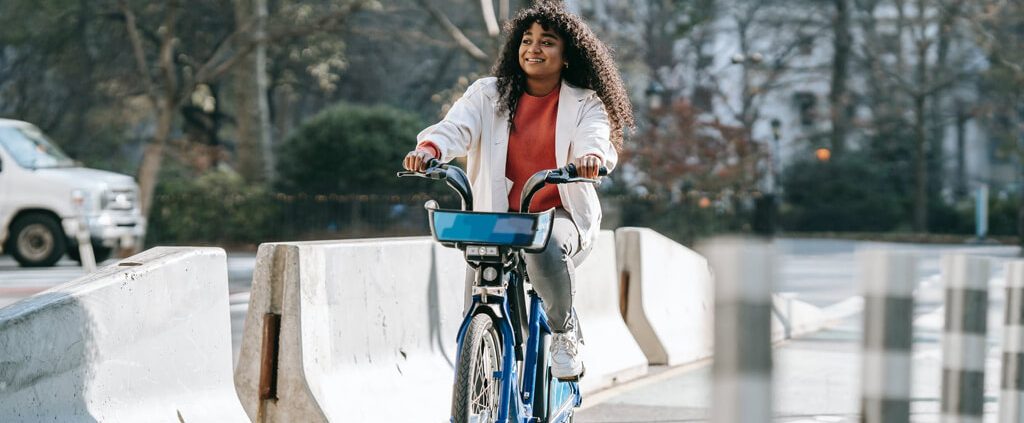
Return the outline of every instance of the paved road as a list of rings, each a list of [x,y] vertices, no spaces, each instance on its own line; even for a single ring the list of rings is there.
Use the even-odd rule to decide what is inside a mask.
[[[780,281],[775,291],[794,293],[795,298],[825,308],[859,294],[855,279],[856,250],[872,248],[911,250],[921,253],[922,257],[917,295],[915,363],[915,421],[934,421],[937,404],[939,353],[937,344],[941,330],[941,287],[938,280],[939,257],[942,253],[965,249],[1005,260],[1018,254],[1016,247],[980,247],[889,244],[833,240],[782,239],[778,241]],[[776,421],[856,421],[859,371],[860,316],[855,314],[830,330],[783,344],[776,349],[775,361],[776,399]],[[707,417],[709,377],[708,363],[699,363],[683,368],[653,368],[653,375],[639,382],[619,387],[588,397],[578,416],[577,422],[611,423],[704,421]],[[85,274],[74,262],[66,260],[49,269],[21,269],[7,256],[0,256],[0,307]],[[233,344],[237,356],[255,257],[251,254],[228,254]],[[993,289],[991,328],[999,328],[1000,290]],[[998,330],[990,330],[991,365],[998,366]],[[997,369],[990,371],[986,384],[991,390],[998,386]],[[1002,267],[997,265],[992,287],[1001,286]],[[988,393],[992,400],[987,406],[994,407],[994,391]]]
[[[939,389],[941,378],[942,287],[938,280],[939,258],[943,253],[962,250],[964,246],[901,245],[840,241],[781,240],[778,244],[781,266],[781,290],[795,292],[798,299],[826,307],[858,293],[854,282],[856,253],[858,249],[877,248],[911,250],[920,253],[920,278],[916,291],[912,402],[912,422],[937,422],[939,418]],[[828,330],[778,345],[774,351],[774,422],[859,422],[859,396],[861,327],[863,316],[858,313],[849,316]],[[577,423],[699,422],[709,419],[710,389],[710,361],[675,369],[653,368],[654,375],[637,382],[608,390],[585,400],[584,409],[577,413]],[[1004,277],[1003,263],[1017,255],[1017,249],[1012,247],[974,247],[967,250],[973,253],[991,256],[996,259],[990,284],[989,345],[986,375],[986,423],[995,421],[999,383]]]

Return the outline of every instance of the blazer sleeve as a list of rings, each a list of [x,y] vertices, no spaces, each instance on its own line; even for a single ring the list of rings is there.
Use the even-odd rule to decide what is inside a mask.
[[[610,123],[603,103],[595,94],[585,101],[583,109],[581,122],[574,137],[573,160],[591,154],[601,157],[604,161],[605,166],[610,173],[617,164],[618,154],[610,140]]]
[[[483,93],[485,82],[482,80],[478,80],[468,88],[461,98],[456,101],[447,113],[443,120],[421,131],[417,137],[417,146],[426,142],[434,144],[440,153],[440,161],[447,162],[457,157],[465,156],[473,144],[478,144],[481,137],[482,127],[482,104],[486,99]]]

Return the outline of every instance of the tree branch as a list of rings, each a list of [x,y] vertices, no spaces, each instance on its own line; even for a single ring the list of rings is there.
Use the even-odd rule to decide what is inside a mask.
[[[165,89],[165,94],[167,99],[173,101],[177,96],[178,86],[177,71],[174,60],[174,52],[177,41],[175,34],[175,29],[180,5],[179,0],[170,0],[167,4],[168,9],[165,15],[165,19],[162,26],[159,30],[161,38],[161,42],[159,54],[159,61],[162,74],[166,82]]]
[[[473,58],[482,63],[490,63],[491,59],[487,54],[478,47],[455,25],[450,21],[444,13],[429,3],[429,0],[416,0],[431,16],[454,40],[457,44]]]
[[[307,25],[299,27],[289,26],[270,32],[262,39],[251,35],[254,19],[248,21],[226,39],[203,65],[197,70],[195,78],[197,83],[206,83],[216,80],[229,70],[252,51],[261,42],[272,42],[287,39],[304,37],[320,32],[330,31],[339,27],[348,16],[360,10],[368,1],[358,0],[349,3],[336,11],[323,15],[315,21]],[[238,44],[232,51],[231,46]]]
[[[125,23],[136,64],[137,69],[143,82],[144,88],[147,95],[151,100],[155,107],[158,103],[158,98],[151,75],[149,71],[138,28],[136,18],[134,14],[127,5],[126,0],[119,0],[118,5],[125,18]]]

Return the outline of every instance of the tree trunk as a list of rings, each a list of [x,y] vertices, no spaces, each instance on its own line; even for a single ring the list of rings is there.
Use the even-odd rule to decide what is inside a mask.
[[[163,150],[170,133],[174,115],[176,111],[172,101],[165,99],[158,107],[157,125],[152,141],[146,146],[141,164],[137,174],[140,190],[140,207],[143,216],[148,217],[153,203],[157,183],[163,157]]]
[[[957,199],[962,199],[967,197],[966,149],[966,124],[969,119],[969,117],[963,109],[963,103],[957,103],[956,108],[956,143],[957,147],[956,156],[956,164],[957,168],[956,173],[955,195]]]
[[[272,182],[275,178],[275,169],[276,161],[274,156],[270,110],[268,97],[269,93],[269,80],[267,70],[267,49],[266,30],[268,14],[267,0],[256,0],[257,23],[256,36],[260,43],[256,46],[255,63],[257,104],[260,127],[260,144],[262,151],[262,159],[264,166],[263,177]]]
[[[234,86],[236,133],[236,156],[237,170],[249,182],[262,180],[262,161],[260,155],[258,118],[258,109],[255,97],[258,90],[252,73],[257,70],[255,55],[250,54],[239,61],[239,65],[234,69]],[[235,8],[235,20],[239,26],[253,18],[252,0],[236,0],[234,4]]]
[[[829,97],[830,102],[832,123],[831,144],[833,155],[841,155],[845,148],[845,142],[848,129],[848,117],[847,110],[849,105],[847,86],[851,45],[850,24],[850,12],[846,0],[835,0],[836,10],[836,15],[834,23],[834,55],[832,73],[831,89]]]
[[[925,124],[925,96],[918,95],[914,97],[915,110],[915,151],[914,155],[915,175],[914,213],[913,228],[915,232],[927,232],[928,214],[928,181],[927,144]]]

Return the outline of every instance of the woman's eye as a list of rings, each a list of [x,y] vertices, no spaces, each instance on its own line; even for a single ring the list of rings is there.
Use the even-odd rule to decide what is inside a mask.
[[[544,46],[553,46],[554,44],[555,43],[548,41],[546,41],[542,43]]]
[[[523,39],[522,42],[522,44],[530,44],[530,40],[526,39]]]

